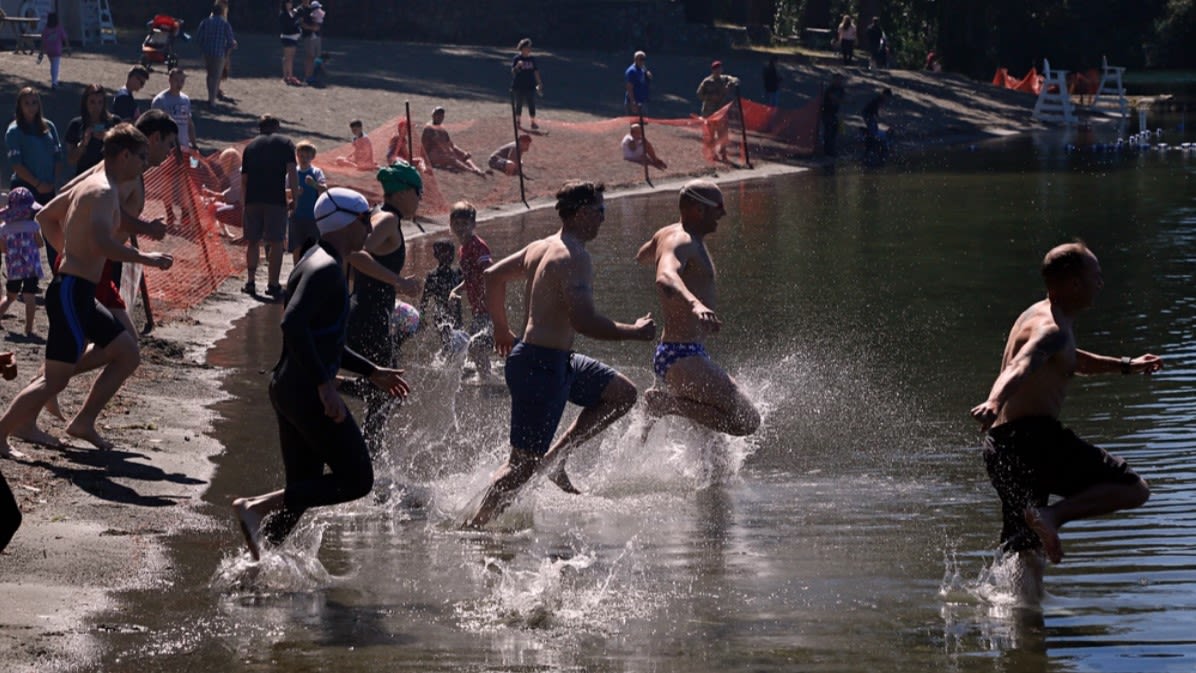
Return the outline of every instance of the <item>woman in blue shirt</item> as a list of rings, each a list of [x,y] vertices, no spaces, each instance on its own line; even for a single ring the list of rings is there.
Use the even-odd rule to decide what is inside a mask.
[[[6,129],[5,142],[13,173],[10,179],[10,189],[22,186],[30,190],[39,204],[44,205],[54,197],[63,151],[57,130],[53,123],[43,117],[40,96],[32,87],[24,87],[18,94],[15,105],[14,120]],[[56,266],[57,252],[46,242],[47,259],[52,269]]]

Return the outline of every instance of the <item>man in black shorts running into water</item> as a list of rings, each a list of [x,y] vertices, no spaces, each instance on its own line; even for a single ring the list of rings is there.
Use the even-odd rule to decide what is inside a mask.
[[[46,347],[45,373],[19,393],[0,420],[0,457],[11,453],[7,438],[20,428],[30,427],[43,405],[66,387],[89,341],[104,351],[104,360],[108,362],[93,385],[87,405],[98,414],[138,365],[138,350],[133,336],[94,297],[106,260],[143,264],[167,270],[173,264],[171,256],[160,253],[143,253],[118,241],[116,233],[121,207],[117,185],[135,178],[145,170],[148,161],[147,138],[133,126],[124,122],[110,130],[104,138],[104,170],[82,180],[67,196],[70,202],[65,218],[65,238],[58,275],[46,291],[46,305],[49,328]],[[102,448],[110,445],[96,431],[94,418],[75,417],[66,432]],[[42,443],[53,443],[51,439],[35,438]]]
[[[259,560],[261,535],[274,545],[282,543],[308,508],[338,504],[366,496],[373,487],[373,471],[369,452],[361,432],[338,393],[336,376],[341,367],[363,376],[380,389],[402,398],[409,389],[399,370],[377,366],[346,346],[349,297],[343,261],[348,254],[360,250],[371,230],[369,204],[362,194],[346,189],[336,189],[321,195],[316,207],[320,243],[308,242],[287,281],[286,303],[282,321],[283,349],[268,390],[277,418],[286,479],[286,488],[269,493],[235,500],[232,505],[253,560]]]
[[[1003,520],[1001,540],[1005,552],[1036,552],[1021,557],[1035,574],[1037,592],[1041,594],[1042,564],[1037,552],[1042,550],[1052,563],[1060,563],[1063,553],[1058,530],[1067,522],[1140,506],[1150,497],[1149,486],[1120,459],[1078,438],[1058,422],[1067,386],[1074,374],[1151,373],[1162,369],[1163,359],[1151,354],[1120,358],[1093,354],[1077,348],[1073,330],[1074,317],[1091,306],[1103,283],[1099,261],[1084,243],[1077,242],[1056,246],[1046,256],[1041,267],[1048,295],[1021,314],[1009,334],[999,374],[986,401],[971,409],[971,414],[987,431],[983,451],[990,478],[1001,499]],[[1051,493],[1064,497],[1053,505],[1047,505]]]
[[[478,509],[464,525],[479,529],[504,510],[538,469],[548,469],[553,482],[567,492],[577,493],[564,472],[564,460],[571,449],[601,432],[634,406],[638,391],[629,379],[603,363],[572,351],[576,333],[603,340],[653,340],[656,327],[649,313],[632,324],[619,323],[597,313],[593,303],[593,264],[585,243],[595,239],[604,220],[604,185],[570,180],[557,193],[556,208],[563,224],[558,233],[537,241],[486,269],[484,273],[487,306],[493,321],[496,352],[507,357],[505,376],[511,396],[510,457],[496,474]],[[525,295],[528,317],[522,341],[518,341],[510,328],[506,310],[506,284],[523,280],[526,284]],[[553,437],[568,401],[584,408],[572,426],[554,443]]]

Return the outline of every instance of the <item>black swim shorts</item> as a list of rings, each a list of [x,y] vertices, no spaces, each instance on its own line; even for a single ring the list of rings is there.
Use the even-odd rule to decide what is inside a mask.
[[[511,447],[539,455],[545,454],[550,446],[567,401],[582,407],[593,407],[600,403],[602,394],[616,374],[615,370],[596,360],[580,354],[519,342],[507,358],[505,370],[506,382],[511,395],[510,443]]]
[[[1025,522],[1024,511],[1027,506],[1041,507],[1047,505],[1050,494],[1068,497],[1094,485],[1104,483],[1133,484],[1141,479],[1123,460],[1085,441],[1052,417],[1024,417],[990,429],[984,440],[984,456],[989,477],[1001,500],[1003,521],[1001,541],[1006,551],[1019,551],[1040,548],[1041,541]]]
[[[49,325],[46,347],[46,359],[62,362],[77,363],[89,341],[98,347],[103,349],[125,331],[123,325],[113,317],[111,313],[95,299],[96,284],[78,277],[63,274],[53,280],[46,291],[45,304]]]

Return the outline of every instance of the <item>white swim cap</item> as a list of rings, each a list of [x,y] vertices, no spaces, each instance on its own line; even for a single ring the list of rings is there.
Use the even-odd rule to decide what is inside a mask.
[[[315,217],[319,233],[323,235],[342,229],[370,210],[369,201],[360,193],[351,189],[335,187],[327,190],[319,196],[314,208]]]

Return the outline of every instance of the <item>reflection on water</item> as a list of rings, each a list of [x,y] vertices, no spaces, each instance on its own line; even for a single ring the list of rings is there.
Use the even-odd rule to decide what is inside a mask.
[[[277,308],[267,307],[245,319],[211,357],[233,370],[218,432],[228,446],[207,498],[224,527],[187,534],[174,547],[179,579],[165,590],[129,594],[127,617],[149,631],[105,636],[113,648],[104,670],[393,671],[583,670],[588,671],[1186,671],[1196,668],[1196,584],[1193,527],[1196,302],[1189,288],[1196,247],[1193,157],[1157,154],[1098,160],[1067,155],[1060,140],[1040,137],[898,161],[887,171],[808,175],[727,187],[728,216],[709,243],[720,272],[720,313],[726,327],[710,348],[765,411],[761,433],[730,441],[672,419],[650,425],[637,410],[572,456],[569,470],[587,495],[567,496],[548,483],[535,484],[490,533],[460,533],[455,527],[505,454],[507,399],[503,388],[461,381],[461,359],[433,362],[429,344],[404,347],[415,394],[394,416],[390,455],[378,474],[394,481],[375,498],[310,514],[293,540],[257,567],[246,564],[226,507],[231,497],[282,484],[273,420],[265,398],[265,373],[278,353]],[[1077,331],[1083,348],[1116,354],[1155,351],[1170,359],[1157,377],[1076,380],[1064,418],[1078,433],[1124,456],[1153,485],[1154,497],[1140,510],[1068,526],[1066,563],[1046,571],[1046,599],[1036,608],[1017,601],[1015,569],[996,562],[999,505],[988,484],[967,410],[988,391],[1011,320],[1042,294],[1036,264],[1048,247],[1073,236],[1085,237],[1100,257],[1108,285]],[[598,307],[619,320],[655,309],[650,273],[632,262],[638,245],[675,215],[673,195],[612,200],[594,253]],[[650,384],[651,345],[582,341],[577,348],[610,362],[642,386]],[[554,228],[552,212],[481,232],[498,255]],[[427,260],[426,241],[412,246],[413,259]]]

